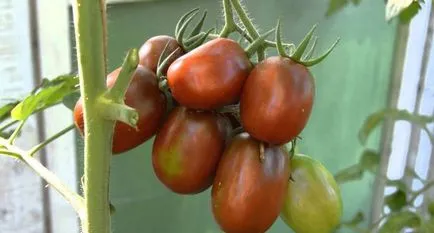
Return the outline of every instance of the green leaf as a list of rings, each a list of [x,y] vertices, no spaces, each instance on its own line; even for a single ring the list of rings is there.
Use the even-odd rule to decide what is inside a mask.
[[[392,213],[387,219],[385,223],[381,227],[379,231],[379,233],[397,233],[402,232],[403,229],[408,228],[419,228],[422,224],[422,220],[418,214],[408,211],[404,211],[402,212]]]
[[[376,151],[370,150],[365,150],[362,155],[359,162],[360,165],[363,170],[367,170],[375,174],[380,163],[380,156]]]
[[[421,8],[420,2],[414,1],[410,5],[399,14],[399,17],[400,23],[404,24],[408,24],[419,11]]]
[[[365,220],[365,216],[364,216],[363,212],[359,212],[361,211],[357,212],[358,213],[354,215],[352,219],[348,221],[342,222],[343,225],[348,226],[356,226],[361,223]]]
[[[15,102],[8,103],[4,105],[1,107],[0,108],[0,122],[9,117],[10,115],[10,113],[15,106],[19,103],[19,101],[15,101]]]
[[[38,91],[26,97],[25,99],[12,109],[11,113],[11,117],[16,120],[24,120],[27,118],[37,110],[41,108],[47,107],[58,103],[63,100],[64,97],[77,90],[77,86],[79,82],[78,77],[69,75],[62,75],[52,80],[52,81],[43,83]]]
[[[385,15],[386,21],[390,21],[393,18],[397,16],[402,12],[408,8],[413,4],[416,3],[418,6],[419,4],[417,0],[388,0],[386,6],[385,11]]]
[[[328,10],[327,8],[326,16],[330,16],[334,14],[345,7],[349,4],[349,1],[347,0],[330,0],[329,3]]]
[[[356,180],[360,180],[363,176],[363,170],[358,163],[355,165],[351,166],[342,170],[335,174],[334,179],[335,177],[336,182],[340,184]]]
[[[390,186],[395,187],[399,190],[404,191],[402,192],[409,193],[407,192],[411,191],[403,180],[387,180],[386,182],[386,186]]]
[[[392,212],[397,212],[403,209],[407,204],[407,196],[405,192],[399,189],[397,191],[385,197],[385,204],[390,208]]]
[[[73,111],[77,102],[79,99],[81,95],[80,96],[80,91],[75,91],[69,94],[64,97],[62,103],[63,101],[64,106],[65,106],[69,109]]]
[[[365,145],[368,137],[374,129],[382,123],[386,119],[390,119],[396,121],[402,120],[407,121],[411,123],[416,124],[422,127],[429,123],[434,122],[434,117],[421,115],[412,114],[406,110],[390,109],[383,109],[368,116],[365,121],[358,134],[359,140],[361,144]]]
[[[434,201],[430,201],[428,204],[428,208],[427,206],[428,211],[432,218],[433,216],[434,218]]]

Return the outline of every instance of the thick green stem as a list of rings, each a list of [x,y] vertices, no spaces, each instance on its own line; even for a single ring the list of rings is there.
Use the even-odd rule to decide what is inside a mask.
[[[106,120],[98,110],[99,98],[104,95],[107,90],[105,82],[106,71],[105,59],[106,43],[105,32],[106,34],[105,22],[106,18],[105,11],[105,0],[77,0],[73,7],[74,13],[75,36],[77,43],[77,54],[79,71],[81,96],[84,100],[83,105],[85,143],[84,154],[84,187],[85,211],[82,221],[82,228],[84,233],[110,233],[111,229],[109,197],[108,193],[109,189],[109,169],[112,152],[111,147],[114,121]]]
[[[30,155],[32,156],[37,152],[53,141],[62,136],[71,130],[75,128],[75,125],[73,124],[68,127],[57,133],[43,142],[33,147],[29,152]]]

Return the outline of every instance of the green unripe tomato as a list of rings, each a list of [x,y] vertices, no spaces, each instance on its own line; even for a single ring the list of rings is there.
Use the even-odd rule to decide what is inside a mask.
[[[297,233],[332,233],[340,223],[342,215],[342,200],[339,188],[332,174],[318,161],[306,155],[297,154],[291,159],[292,179],[289,184],[284,205],[282,210],[281,217],[285,223]]]

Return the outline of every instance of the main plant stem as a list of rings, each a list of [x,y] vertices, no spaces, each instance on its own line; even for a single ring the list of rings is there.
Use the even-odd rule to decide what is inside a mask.
[[[74,12],[75,34],[77,45],[77,53],[80,82],[80,89],[83,100],[83,108],[85,128],[84,171],[84,185],[85,213],[81,220],[83,233],[110,233],[110,209],[108,195],[109,187],[109,170],[111,154],[111,146],[114,121],[105,120],[98,110],[98,100],[106,91],[105,78],[106,74],[105,53],[106,49],[105,26],[105,0],[76,0],[74,7]]]

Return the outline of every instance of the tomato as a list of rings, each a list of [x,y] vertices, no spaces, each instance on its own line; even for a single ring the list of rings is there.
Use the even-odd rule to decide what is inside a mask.
[[[184,107],[177,107],[172,110],[163,126],[157,135],[153,144],[152,161],[154,171],[158,179],[168,188],[174,192],[181,194],[195,194],[203,191],[209,188],[215,175],[216,168],[223,152],[227,135],[228,124],[221,121],[221,117],[215,114],[215,113],[188,109]]]
[[[137,125],[137,130],[130,126],[122,122],[116,122],[114,130],[112,152],[116,154],[127,151],[145,142],[155,134],[162,122],[166,108],[166,100],[164,94],[159,89],[156,75],[152,71],[145,67],[139,65],[136,70],[133,78],[126,92],[125,98],[124,100],[126,105],[136,109],[139,115],[139,119]],[[83,135],[84,128],[82,98],[77,103],[74,109],[74,121],[76,125],[80,130]],[[112,88],[122,68],[118,68],[112,72],[107,77],[107,86]]]
[[[180,104],[192,109],[206,109],[206,110],[218,108],[238,101],[240,96],[243,84],[251,69],[251,64],[246,54],[243,49],[239,44],[232,40],[224,38],[218,38],[205,43],[178,59],[170,65],[167,74],[168,85],[170,88],[173,96]]]
[[[260,142],[250,136],[246,133],[241,133],[233,138],[231,143],[226,149],[219,164],[212,189],[212,209],[215,220],[223,231],[229,233],[264,233],[275,221],[278,217],[284,202],[284,199],[288,184],[290,173],[289,155],[283,147],[275,146],[264,144],[263,157],[260,154]]]
[[[169,55],[177,49],[179,49],[173,56],[169,61],[168,65],[163,69],[163,74],[166,74],[168,68],[170,64],[178,58],[184,53],[181,47],[178,43],[175,38],[169,36],[163,35],[155,36],[149,39],[141,46],[139,50],[139,54],[140,64],[151,69],[156,74],[157,70],[158,61],[167,43],[168,45],[166,54]]]
[[[308,156],[304,155],[296,154],[291,161],[292,180],[289,184],[284,206],[281,216],[285,223],[291,227],[296,233],[332,233],[339,224],[342,214],[342,202],[340,190],[332,174],[318,161]]]
[[[258,139],[273,144],[281,144],[289,142],[301,133],[307,122],[312,109],[315,92],[315,87],[313,77],[305,66],[294,62],[288,58],[280,57],[269,57],[258,64],[252,71],[246,81],[243,90],[240,102],[240,110],[241,122],[246,132]]]

